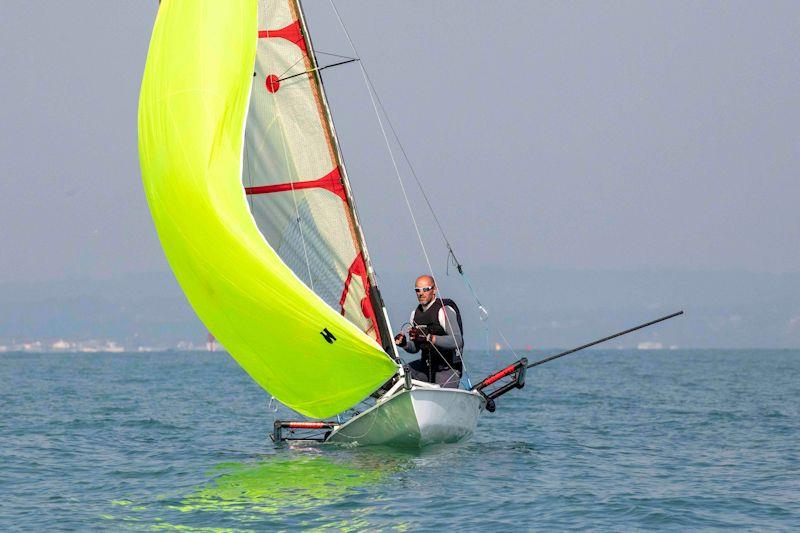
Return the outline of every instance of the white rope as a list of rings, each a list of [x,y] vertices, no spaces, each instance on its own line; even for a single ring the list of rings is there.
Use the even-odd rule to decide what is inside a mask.
[[[297,200],[297,191],[294,187],[295,180],[294,175],[298,169],[294,168],[294,174],[291,169],[291,163],[282,120],[281,120],[281,110],[277,98],[274,98],[274,104],[276,112],[273,120],[267,127],[278,129],[284,156],[285,167],[289,177],[291,194],[295,211],[296,220],[301,239],[303,254],[306,264],[310,284],[312,291],[316,292],[314,286],[314,280],[311,267],[303,229],[303,224],[299,209],[299,204]],[[274,54],[265,54],[268,61],[268,70],[274,70],[273,67],[277,67],[275,61]],[[284,71],[284,75],[301,61],[298,60]],[[304,199],[308,195],[303,191]]]
[[[299,205],[296,198],[297,192],[294,187],[294,178],[290,172],[290,182],[292,197],[294,203],[297,225],[300,233],[302,246],[310,283],[312,291],[316,292],[314,286],[314,279],[313,277],[303,229],[303,223],[299,211]],[[286,146],[286,142],[283,136],[281,136],[284,152],[284,156],[287,161],[287,170],[288,168],[288,150]],[[304,191],[304,197],[307,195]]]
[[[431,346],[445,363],[449,368],[449,369],[457,374],[458,373],[444,356],[441,352],[436,345],[429,341],[428,341]],[[419,328],[419,325],[412,321],[410,324],[412,327]],[[435,379],[435,373],[434,371],[431,377]],[[446,383],[451,382],[449,377]],[[456,350],[458,351],[458,346],[456,342]],[[459,353],[459,357],[461,357],[460,350]],[[451,327],[451,335],[453,335]],[[463,357],[462,359],[462,367],[463,365]],[[446,316],[446,310],[445,312],[445,318]],[[446,322],[447,324],[447,317]],[[463,339],[463,332],[462,337]]]
[[[410,214],[431,275],[433,275],[433,269],[423,242],[420,231],[392,150],[381,117],[382,112],[405,161],[431,213],[450,254],[455,258],[452,248],[435,210],[424,189],[413,165],[386,110],[374,85],[366,70],[365,62],[360,57],[354,44],[333,0],[329,0],[339,22],[361,67],[362,74],[377,118],[399,182],[408,210]],[[497,327],[492,328],[488,321],[488,312],[478,299],[476,292],[465,275],[461,274],[462,278],[470,291],[477,305],[481,321],[486,323],[487,334],[490,329],[496,330],[498,334],[511,352],[518,358],[518,355],[502,331]],[[464,374],[467,374],[466,366],[461,350],[457,347],[458,354],[464,366]],[[441,289],[440,283],[435,279],[435,284]]]
[[[378,121],[392,164],[403,194],[405,202],[411,216],[413,224],[424,256],[430,272],[433,274],[433,269],[415,216],[403,181],[381,117],[373,94],[372,85],[369,79],[363,60],[360,60],[359,63],[372,106]],[[361,59],[356,48],[333,0],[329,1],[356,58]]]
[[[434,270],[428,254],[403,180],[381,116],[382,111],[405,160],[414,176],[428,206],[444,238],[444,232],[437,216],[424,192],[396,131],[385,110],[378,94],[367,72],[365,62],[360,56],[354,43],[333,0],[329,0],[332,8],[353,51],[354,56],[359,59],[359,63],[363,79],[369,95],[371,103],[384,139],[391,161],[416,233],[429,271],[434,278],[434,285],[438,288],[437,292],[441,294],[441,285],[434,275]],[[462,364],[462,374],[468,374],[467,369],[461,348],[456,344],[455,350]],[[445,331],[454,336],[453,326],[449,326],[449,320],[445,309]],[[451,251],[449,244],[445,236],[445,241]],[[437,352],[440,351],[434,346]],[[436,297],[441,300],[441,296]],[[463,330],[461,334],[463,339]]]

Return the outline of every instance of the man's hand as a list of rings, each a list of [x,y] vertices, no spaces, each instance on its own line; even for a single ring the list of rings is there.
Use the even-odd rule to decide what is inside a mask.
[[[394,338],[395,343],[397,346],[404,347],[407,343],[406,336],[402,333],[398,333]]]
[[[417,327],[412,327],[409,332],[409,338],[417,344],[424,342],[427,342],[427,337],[421,329]]]

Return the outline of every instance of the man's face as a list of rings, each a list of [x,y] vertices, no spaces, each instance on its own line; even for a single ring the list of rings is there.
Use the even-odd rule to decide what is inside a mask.
[[[436,295],[436,289],[432,278],[424,276],[417,279],[415,285],[415,293],[419,303],[424,306],[433,301]]]

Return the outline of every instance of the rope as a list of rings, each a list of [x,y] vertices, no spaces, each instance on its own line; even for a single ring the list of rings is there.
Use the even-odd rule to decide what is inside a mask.
[[[329,68],[346,64],[354,62],[359,61],[358,59],[351,59],[339,62],[327,65],[320,67],[319,66],[307,71],[289,76],[285,77],[280,77],[278,81],[284,81],[301,76],[324,70]]]
[[[287,78],[283,78],[283,76],[304,59],[302,56],[282,72],[278,77],[278,81],[281,81]]]
[[[472,295],[480,312],[481,321],[486,324],[487,336],[487,350],[489,347],[489,340],[488,333],[492,326],[489,320],[489,313],[481,303],[473,286],[469,278],[463,270],[463,269],[459,263],[457,267],[461,276]],[[503,333],[499,328],[495,328],[498,334],[515,357],[519,357]],[[451,249],[451,254],[454,260],[457,261]]]
[[[295,219],[297,223],[310,284],[313,291],[314,289],[314,281],[303,228],[303,224],[299,210],[299,206],[296,195],[297,191],[294,187],[295,178],[290,169],[291,168],[287,145],[283,132],[280,107],[277,100],[275,102],[275,116],[269,124],[265,124],[266,128],[276,128],[280,130],[281,147],[283,152],[285,168],[289,177],[292,198],[295,214]],[[253,170],[251,164],[247,143],[245,143],[244,150],[245,158],[248,168],[248,185],[253,187]],[[273,54],[265,54],[265,58],[267,62],[268,71],[277,67]],[[254,200],[250,195],[246,195],[246,199],[248,203],[251,213],[255,220],[254,207]],[[281,76],[298,64],[300,59],[286,69]]]
[[[290,172],[290,185],[297,223],[300,234],[304,257],[306,264],[310,283],[312,291],[316,292],[314,286],[314,279],[312,273],[306,242],[303,230],[303,225],[302,218],[299,212],[299,205],[296,197],[297,192],[294,186],[294,176]],[[289,157],[285,137],[280,135],[287,167],[289,171]],[[276,120],[280,113],[279,107],[276,99]],[[277,126],[282,128],[282,123],[278,123]],[[307,196],[304,190],[303,197]]]
[[[317,55],[324,55],[345,59],[358,59],[352,57],[333,53],[329,52],[321,51],[315,48],[314,50],[314,54]]]
[[[449,362],[439,350],[436,346],[436,345],[429,341],[428,342],[431,346],[450,369],[451,370],[457,374],[459,372],[455,370]],[[418,327],[420,326],[412,321],[410,324],[414,327]],[[460,352],[459,353],[459,357],[461,357]],[[463,357],[462,359],[462,366],[463,364]],[[450,380],[448,379],[447,384]],[[445,318],[446,316],[446,311],[445,313]],[[458,350],[458,347],[455,349]],[[417,345],[415,342],[415,346]]]
[[[315,293],[314,281],[305,237],[303,229],[303,222],[299,210],[299,204],[297,198],[298,193],[294,186],[294,174],[291,169],[291,162],[287,144],[284,133],[281,110],[278,99],[274,99],[275,112],[275,117],[272,122],[268,127],[274,127],[280,130],[280,137],[286,171],[289,176],[291,195],[295,212],[296,221],[300,235],[303,252],[311,288]],[[266,54],[266,57],[269,62],[269,70],[273,70],[277,65],[273,54]],[[300,60],[297,60],[283,72],[279,78],[296,66]],[[302,197],[306,197],[305,190]]]
[[[410,159],[370,77],[367,72],[363,59],[359,62],[366,86],[388,150],[409,212],[427,263],[429,270],[433,275],[433,270],[403,181],[387,136],[381,115],[383,114],[402,155],[437,226],[449,253],[448,257],[452,257],[460,275],[475,301],[479,314],[480,319],[490,327],[488,320],[489,313],[481,303],[473,286],[463,270],[462,264],[458,261],[442,224],[422,184]],[[356,57],[360,59],[358,52],[333,0],[329,0],[336,16]],[[509,341],[499,328],[494,328],[513,355],[518,356]],[[467,374],[465,362],[460,349],[456,348],[464,366],[464,374]],[[441,287],[440,283],[436,282],[437,287]]]
[[[332,8],[353,51],[355,57],[359,59],[359,64],[368,94],[390,157],[401,190],[429,271],[433,275],[434,270],[428,254],[401,174],[384,125],[379,108],[383,113],[397,143],[400,148],[404,158],[410,167],[410,161],[382,104],[379,96],[369,76],[364,62],[360,57],[356,47],[333,0],[329,0]],[[439,220],[434,211],[426,194],[417,180],[417,182],[443,236],[444,232]],[[456,351],[462,363],[463,373],[467,373],[464,358],[460,348],[456,345]],[[441,290],[441,286],[434,278],[434,284]],[[449,322],[445,313],[446,327]],[[453,330],[450,326],[450,334],[453,335]],[[447,244],[452,254],[452,249],[447,242]]]
[[[396,175],[408,209],[424,256],[430,272],[433,272],[430,260],[415,216],[393,152],[380,114],[368,75],[363,61],[359,61],[363,78],[383,137]],[[329,1],[356,58],[360,58],[358,51],[335,5],[333,0]]]

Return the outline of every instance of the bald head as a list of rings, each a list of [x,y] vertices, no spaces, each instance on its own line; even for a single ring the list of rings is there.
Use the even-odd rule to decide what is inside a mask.
[[[416,287],[424,286],[428,286],[435,287],[435,283],[433,277],[429,275],[421,275],[416,279],[415,284]]]
[[[435,299],[436,295],[436,288],[434,278],[429,275],[423,275],[416,278],[415,285],[416,296],[420,304],[427,305]]]

